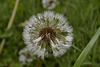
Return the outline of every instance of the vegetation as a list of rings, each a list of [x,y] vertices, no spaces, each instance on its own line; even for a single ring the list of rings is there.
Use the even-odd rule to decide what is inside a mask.
[[[75,67],[78,67],[77,64],[77,63],[82,64],[81,65],[80,67],[99,67],[100,65],[100,36],[99,38],[100,32],[100,28],[99,30],[100,24],[100,0],[59,0],[59,5],[55,6],[57,7],[52,10],[53,11],[54,11],[57,13],[65,14],[64,15],[67,19],[68,20],[70,25],[72,26],[74,30],[73,32],[74,36],[73,38],[74,38],[72,47],[66,52],[63,56],[55,58],[56,57],[50,56],[41,62],[40,67],[72,67],[76,63],[76,66],[74,66]],[[20,0],[15,17],[12,25],[11,29],[7,30],[6,29],[7,26],[13,10],[15,3],[16,0],[0,0],[0,36],[0,43],[4,37],[6,40],[6,41],[3,48],[2,52],[0,55],[0,67],[36,67],[36,66],[38,62],[39,58],[33,59],[35,60],[31,63],[27,63],[26,65],[22,65],[19,61],[19,53],[18,55],[19,50],[20,50],[25,47],[25,46],[22,35],[23,29],[23,25],[21,25],[33,15],[36,15],[37,13],[41,13],[46,10],[47,10],[42,7],[41,0]],[[80,63],[79,63],[81,60],[76,62],[77,59],[79,58],[80,60],[79,56],[82,56],[84,57],[81,57],[82,61],[84,62]],[[92,45],[92,47],[88,46],[86,45]],[[86,54],[86,57],[85,57],[82,55]],[[96,33],[97,29],[99,31]],[[86,49],[83,48],[87,47],[86,48]],[[92,36],[95,35],[94,37]],[[86,52],[81,52],[84,51]],[[81,54],[82,53],[84,54]]]

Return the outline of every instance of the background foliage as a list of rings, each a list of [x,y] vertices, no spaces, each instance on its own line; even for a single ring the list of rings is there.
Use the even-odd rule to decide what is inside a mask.
[[[60,3],[52,10],[55,11],[57,13],[59,13],[64,14],[64,15],[72,26],[74,30],[74,36],[73,45],[67,52],[67,53],[60,57],[56,58],[52,56],[49,57],[42,61],[40,67],[72,67],[76,60],[79,56],[80,54],[86,46],[99,27],[100,25],[100,0],[59,0]],[[19,61],[18,56],[19,58],[18,51],[25,47],[25,45],[22,38],[23,26],[20,25],[26,21],[24,20],[28,20],[33,14],[35,15],[44,11],[47,10],[42,7],[41,0],[20,0],[16,15],[14,21],[14,22],[11,29],[9,30],[5,30],[7,26],[9,20],[11,16],[12,12],[13,9],[15,4],[15,0],[0,0],[0,41],[1,43],[2,38],[6,38],[6,42],[1,55],[0,56],[0,67],[36,67],[36,65],[39,59],[38,58],[36,59],[31,63],[27,63],[26,65],[22,65]],[[99,67],[100,65],[100,36],[99,38],[96,42],[93,48],[86,58],[85,59],[81,66],[82,67]]]

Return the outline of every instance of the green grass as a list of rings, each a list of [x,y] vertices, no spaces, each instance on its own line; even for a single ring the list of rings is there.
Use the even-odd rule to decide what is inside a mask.
[[[78,58],[73,67],[80,67],[83,61],[86,57],[87,55],[95,44],[94,44],[98,38],[100,34],[100,26],[99,28],[91,40],[87,45]]]
[[[62,56],[57,58],[55,58],[51,56],[42,61],[40,67],[73,67],[74,64],[78,62],[76,61],[79,57],[82,52],[92,38],[94,34],[95,34],[97,30],[100,26],[100,0],[59,0],[60,2],[61,3],[52,10],[58,13],[64,14],[64,15],[67,19],[68,20],[70,25],[72,26],[74,30],[73,34],[74,34],[73,46]],[[28,63],[24,66],[20,63],[18,59],[19,55],[18,54],[19,50],[20,50],[25,47],[25,45],[22,38],[23,27],[19,25],[29,19],[33,14],[35,15],[38,13],[40,13],[46,10],[42,7],[41,0],[20,0],[16,15],[14,21],[14,22],[10,30],[6,31],[5,28],[6,30],[7,25],[12,13],[13,7],[14,9],[15,0],[0,0],[0,43],[2,39],[2,38],[6,38],[6,42],[3,49],[2,53],[0,56],[0,67],[36,67],[36,65],[39,59],[38,58],[33,61],[34,62]],[[88,51],[87,56],[83,58],[82,63],[80,59],[81,66],[79,67],[99,67],[100,65],[100,36],[96,41],[96,43],[90,43],[94,45],[92,49],[90,51],[86,50],[84,51]]]

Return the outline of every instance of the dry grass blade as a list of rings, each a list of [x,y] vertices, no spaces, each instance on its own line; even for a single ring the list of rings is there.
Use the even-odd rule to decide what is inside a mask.
[[[13,22],[16,12],[19,2],[19,0],[16,0],[16,1],[12,14],[8,24],[7,29],[8,31],[11,27]],[[4,39],[1,41],[0,50],[0,54],[1,54],[3,47],[5,43],[6,39]]]

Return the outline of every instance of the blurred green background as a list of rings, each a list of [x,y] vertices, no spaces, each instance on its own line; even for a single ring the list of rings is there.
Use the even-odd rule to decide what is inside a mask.
[[[42,61],[40,67],[72,67],[75,62],[79,56],[82,51],[86,46],[91,39],[92,37],[100,26],[100,0],[59,0],[59,5],[55,6],[57,7],[52,10],[55,11],[57,13],[59,13],[64,14],[64,15],[67,19],[68,20],[70,25],[73,27],[74,31],[73,33],[74,35],[73,45],[63,56],[56,58],[52,56],[49,57]],[[19,50],[20,50],[25,47],[25,45],[22,36],[23,28],[22,23],[23,23],[27,20],[33,15],[35,15],[44,11],[47,10],[42,7],[41,0],[20,0],[16,14],[13,25],[12,25],[11,29],[6,31],[6,28],[12,13],[15,3],[16,0],[0,0],[0,43],[2,40],[2,38],[5,38],[6,40],[3,50],[0,56],[0,67],[36,67],[37,63],[39,59],[40,58],[35,59],[33,62],[29,63],[25,64],[27,65],[22,65],[19,61],[19,56],[18,54]],[[84,61],[81,66],[82,67],[100,67],[100,36],[99,38],[96,42],[93,48]]]

